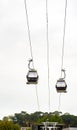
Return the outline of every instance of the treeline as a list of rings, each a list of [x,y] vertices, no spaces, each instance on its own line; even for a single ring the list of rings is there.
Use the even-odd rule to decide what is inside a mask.
[[[9,120],[13,122],[15,124],[19,124],[19,125],[24,127],[25,126],[29,127],[30,126],[33,124],[39,124],[46,121],[53,122],[57,122],[61,124],[63,124],[63,123],[70,126],[71,127],[77,127],[77,116],[72,115],[68,113],[62,114],[62,113],[57,111],[48,113],[49,112],[36,112],[29,114],[27,112],[23,111],[20,112],[22,113],[15,113],[14,116],[10,116],[6,117],[3,118],[3,121],[8,121]],[[16,129],[14,130],[18,130],[20,129]]]
[[[8,121],[0,121],[0,130],[20,130],[20,126],[17,124],[12,123],[14,122]]]

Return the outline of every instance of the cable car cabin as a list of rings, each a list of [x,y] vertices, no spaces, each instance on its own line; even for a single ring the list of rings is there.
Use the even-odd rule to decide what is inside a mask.
[[[35,69],[31,69],[30,71],[29,69],[27,76],[26,75],[27,79],[27,84],[37,84],[38,82],[38,75],[36,70]]]
[[[57,92],[62,93],[66,93],[67,84],[66,83],[64,79],[63,78],[59,78],[61,79],[57,80],[56,87]]]

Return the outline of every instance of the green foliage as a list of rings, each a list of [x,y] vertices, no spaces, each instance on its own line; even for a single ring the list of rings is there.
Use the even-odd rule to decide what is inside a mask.
[[[63,121],[61,117],[62,116],[60,116],[56,114],[57,115],[52,115],[50,118],[50,122],[54,122],[63,123]]]
[[[40,118],[39,118],[38,122],[41,123],[46,121],[53,122],[63,123],[61,116],[59,116],[59,113],[55,113],[57,112],[53,113],[44,113],[42,117]]]
[[[15,115],[13,116],[4,117],[3,120],[5,122],[0,122],[1,123],[7,122],[6,125],[8,122],[7,123],[8,120],[14,122],[12,124],[8,124],[8,129],[5,130],[9,130],[12,126],[13,125],[15,124],[16,126],[17,122],[20,126],[24,127],[28,127],[32,124],[39,124],[46,121],[53,122],[57,122],[61,124],[62,123],[67,124],[65,125],[69,125],[73,127],[77,127],[77,116],[71,115],[69,113],[65,113],[63,116],[62,113],[57,111],[51,113],[50,111],[50,113],[46,112],[37,112],[29,114],[24,111],[20,112],[22,113],[15,113]],[[11,129],[14,130],[12,129],[16,130],[20,130],[15,128]],[[2,126],[3,125],[0,125],[1,128]],[[0,129],[1,130],[3,129]]]
[[[15,113],[14,117],[11,117],[10,115],[10,117],[14,123],[17,123],[21,126],[25,126],[29,127],[31,125],[29,124],[41,123],[47,121],[47,120],[51,122],[57,122],[62,123],[62,119],[60,115],[59,117],[59,113],[60,112],[56,111],[52,113],[44,112],[46,113],[42,112],[37,112],[29,114],[23,111],[20,113]],[[3,120],[7,120],[8,118],[9,117],[4,117]]]
[[[29,127],[27,130],[31,130]]]
[[[72,115],[68,114],[69,115],[62,115],[62,120],[63,118],[64,123],[72,127],[77,127],[77,116]]]
[[[20,128],[18,124],[13,124],[13,122],[7,121],[0,121],[0,130],[20,130]]]

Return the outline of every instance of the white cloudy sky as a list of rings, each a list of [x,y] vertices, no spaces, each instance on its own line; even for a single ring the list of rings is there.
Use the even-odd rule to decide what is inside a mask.
[[[24,0],[0,0],[0,118],[1,118],[6,115],[6,116],[9,115],[13,114],[17,112],[25,111],[30,112],[38,111],[36,95],[36,90],[34,85],[29,85],[31,86],[26,85],[26,75],[28,70],[27,63],[28,65],[28,60],[30,57],[30,48],[28,38],[28,36],[26,18],[24,2]],[[48,111],[48,97],[47,74],[47,54],[46,31],[46,14],[45,10],[46,5],[45,0],[27,0],[28,14],[31,33],[31,37],[33,54],[34,60],[35,68],[37,68],[39,76],[39,82],[37,86],[40,107],[40,111]],[[61,94],[61,104],[60,109],[63,113],[68,112],[77,115],[77,101],[76,103],[77,95],[77,0],[68,0],[67,15],[66,33],[65,42],[64,68],[66,69],[66,81],[68,86],[67,91],[69,91],[65,94]],[[61,57],[62,41],[63,31],[64,9],[65,4],[65,0],[48,0],[48,4],[49,24],[49,54],[50,60],[49,58],[50,77],[49,81],[50,85],[50,95],[51,111],[53,111],[58,110],[59,100],[59,95],[56,91],[55,88],[56,80],[60,77]]]

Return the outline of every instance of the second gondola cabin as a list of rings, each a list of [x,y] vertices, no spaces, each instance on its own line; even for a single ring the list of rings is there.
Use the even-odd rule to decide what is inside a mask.
[[[30,71],[29,69],[27,76],[26,75],[27,79],[27,84],[37,84],[38,83],[38,79],[39,77],[37,71],[35,69],[31,69]]]
[[[58,79],[56,85],[56,89],[58,93],[66,93],[67,85],[64,79],[63,78],[59,78],[61,79]]]

